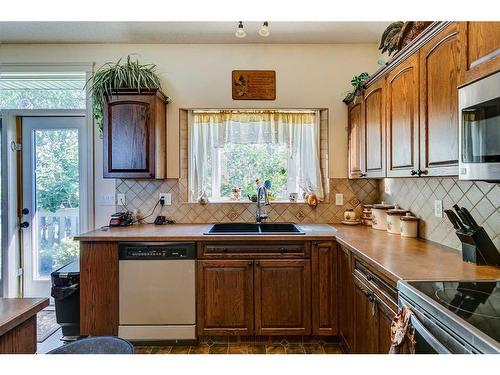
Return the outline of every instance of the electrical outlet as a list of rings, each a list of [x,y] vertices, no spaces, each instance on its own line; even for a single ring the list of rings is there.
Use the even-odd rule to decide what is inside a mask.
[[[171,205],[171,193],[160,193],[159,198],[159,199],[164,198],[165,204],[166,205]]]
[[[121,193],[117,194],[117,203],[115,204],[123,206],[127,203],[126,202],[125,194]]]
[[[342,193],[339,193],[335,194],[335,204],[338,206],[340,206],[344,204],[343,194]]]
[[[434,200],[434,213],[435,217],[442,218],[443,216],[443,207],[442,200]]]

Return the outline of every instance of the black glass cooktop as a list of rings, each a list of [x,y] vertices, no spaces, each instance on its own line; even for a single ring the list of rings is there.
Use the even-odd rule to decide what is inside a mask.
[[[423,293],[439,304],[460,317],[473,326],[497,341],[500,342],[500,281],[495,282],[481,281],[458,281],[436,282],[409,282],[409,284]]]

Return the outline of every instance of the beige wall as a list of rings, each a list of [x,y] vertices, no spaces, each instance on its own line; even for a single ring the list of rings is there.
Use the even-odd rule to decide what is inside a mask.
[[[168,130],[167,137],[168,149],[168,178],[179,178],[179,108],[329,108],[329,170],[331,178],[342,178],[347,176],[347,116],[346,107],[341,101],[343,93],[348,90],[352,76],[364,71],[372,72],[377,69],[377,61],[380,57],[376,44],[336,45],[264,45],[260,44],[232,45],[129,45],[123,44],[78,45],[0,45],[0,63],[58,63],[71,62],[75,63],[94,62],[98,66],[135,52],[143,63],[157,63],[164,90],[173,100],[168,109]],[[231,97],[231,73],[232,69],[271,69],[276,71],[277,81],[277,99],[273,101],[234,101]],[[115,182],[102,180],[102,144],[96,139],[96,193],[114,191]],[[96,208],[96,226],[101,225],[112,208],[104,209]]]

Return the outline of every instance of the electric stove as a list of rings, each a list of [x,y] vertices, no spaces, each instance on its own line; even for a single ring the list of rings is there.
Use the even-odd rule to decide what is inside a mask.
[[[491,353],[500,353],[500,281],[399,281],[398,286],[400,297],[400,305],[405,304],[409,305],[424,326],[431,327],[432,338],[445,343],[450,352]],[[445,333],[446,339],[437,337]]]

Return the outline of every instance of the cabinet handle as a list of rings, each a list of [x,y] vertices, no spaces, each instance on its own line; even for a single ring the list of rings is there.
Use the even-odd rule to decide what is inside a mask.
[[[283,247],[282,247],[278,249],[282,252],[285,252],[285,248]]]
[[[417,175],[419,173],[417,171],[413,170],[411,170],[410,174],[413,176]]]
[[[366,274],[366,277],[368,281],[372,281],[373,279],[372,275],[368,274]]]
[[[260,266],[260,262],[258,261],[255,262],[256,266]]]
[[[252,265],[253,263],[254,262],[250,261],[249,260],[248,265]]]
[[[223,252],[227,252],[228,250],[228,248],[223,248],[222,250]]]
[[[366,177],[366,173],[360,173],[360,177]]]
[[[420,177],[421,175],[425,175],[429,172],[425,170],[420,170],[420,168],[417,172],[418,176]]]

